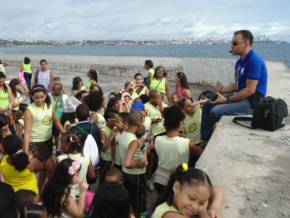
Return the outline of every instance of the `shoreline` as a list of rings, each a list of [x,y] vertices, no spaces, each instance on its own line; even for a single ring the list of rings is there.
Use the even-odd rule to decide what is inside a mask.
[[[126,59],[132,59],[137,60],[138,58],[141,62],[141,64],[135,66],[142,66],[144,60],[148,59],[152,59],[157,61],[168,62],[167,65],[169,67],[175,66],[178,61],[189,59],[195,59],[209,61],[213,60],[222,61],[234,61],[237,59],[232,57],[230,58],[226,58],[220,57],[222,58],[190,57],[184,57],[162,56],[156,56],[134,55],[101,55],[79,54],[37,54],[33,53],[19,54],[10,54],[12,53],[7,54],[0,52],[0,59],[4,61],[7,59],[15,58],[15,60],[23,61],[23,58],[27,56],[31,59],[35,58],[34,62],[39,62],[39,60],[44,58],[48,60],[48,62],[64,58],[60,61],[67,63],[90,63],[93,61],[100,61],[104,64],[112,66],[115,62],[119,66],[134,66],[126,61]],[[274,60],[268,59],[270,60],[266,60],[265,59],[266,63],[271,62],[282,64],[286,66],[286,67],[290,69],[287,64],[283,61]],[[126,62],[124,64],[118,64],[121,62],[117,62],[113,59],[120,59]],[[113,61],[113,63],[108,63],[108,61]]]

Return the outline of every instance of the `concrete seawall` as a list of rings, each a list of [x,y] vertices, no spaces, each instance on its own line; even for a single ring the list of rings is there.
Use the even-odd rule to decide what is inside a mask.
[[[169,79],[174,79],[176,72],[181,71],[185,72],[188,78],[188,81],[192,83],[201,83],[199,82],[211,83],[219,80],[224,83],[227,83],[233,80],[233,74],[234,60],[220,59],[210,59],[188,58],[172,58],[126,57],[81,56],[59,55],[27,55],[32,60],[32,64],[36,69],[39,65],[39,60],[43,58],[48,60],[50,68],[56,71],[60,76],[68,74],[81,75],[85,77],[86,72],[91,68],[97,69],[99,74],[116,76],[131,77],[137,72],[144,73],[144,60],[149,59],[153,60],[155,66],[161,65],[165,66],[169,76]],[[7,68],[7,72],[17,72],[19,67],[23,61],[24,55],[1,55],[1,59],[9,64]]]

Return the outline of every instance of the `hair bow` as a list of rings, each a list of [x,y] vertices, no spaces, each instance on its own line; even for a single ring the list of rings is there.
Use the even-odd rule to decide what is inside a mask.
[[[186,172],[190,169],[189,168],[187,163],[183,163],[182,166],[182,172]]]
[[[81,166],[81,165],[76,159],[75,162],[74,160],[72,164],[69,168],[68,173],[73,176],[78,172]]]

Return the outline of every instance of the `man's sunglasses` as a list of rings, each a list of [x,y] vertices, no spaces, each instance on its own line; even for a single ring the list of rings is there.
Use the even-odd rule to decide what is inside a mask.
[[[232,44],[232,46],[236,46],[240,44],[245,43],[244,41],[240,42],[236,41],[234,41],[230,44]]]

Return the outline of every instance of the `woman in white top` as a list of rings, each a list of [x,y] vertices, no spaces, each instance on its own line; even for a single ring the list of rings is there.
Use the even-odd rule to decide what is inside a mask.
[[[46,90],[50,91],[51,87],[52,87],[52,83],[54,75],[53,71],[49,69],[48,70],[48,65],[47,60],[43,59],[40,62],[40,69],[35,72],[34,79],[34,85],[42,85],[44,86]]]
[[[157,169],[155,173],[154,183],[157,193],[161,193],[167,185],[170,175],[178,165],[189,162],[189,159],[192,152],[195,155],[200,155],[203,151],[195,145],[190,143],[190,140],[186,138],[180,137],[181,126],[181,122],[185,116],[181,110],[177,106],[172,106],[172,107],[164,109],[164,124],[166,131],[166,135],[161,136],[157,136],[153,145],[158,156],[158,165]]]

